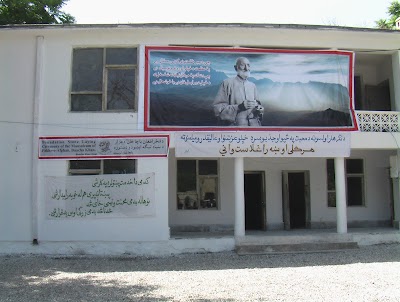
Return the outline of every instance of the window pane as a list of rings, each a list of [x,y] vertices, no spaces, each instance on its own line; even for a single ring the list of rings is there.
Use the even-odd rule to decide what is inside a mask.
[[[327,159],[327,184],[328,190],[335,190],[335,177],[334,164],[334,160],[332,159]]]
[[[216,175],[218,174],[217,165],[217,161],[215,160],[200,160],[199,163],[199,175]]]
[[[359,206],[363,205],[363,178],[361,177],[348,177],[347,180],[347,201],[349,206]]]
[[[216,208],[217,206],[217,184],[218,180],[217,177],[204,177],[200,178],[200,208]]]
[[[125,159],[123,160],[104,160],[104,174],[124,174],[135,173],[135,160],[133,159]]]
[[[103,49],[99,48],[89,48],[87,49],[74,49],[73,52],[72,84],[72,92],[89,91],[102,91],[103,73]]]
[[[136,65],[137,63],[137,49],[135,48],[107,48],[106,51],[106,64],[109,65],[122,65],[131,64]]]
[[[100,169],[101,165],[101,164],[100,160],[72,160],[68,163],[70,164],[70,169]]]
[[[328,192],[328,207],[336,207],[336,192]]]
[[[71,95],[71,111],[102,111],[102,96],[100,95],[89,95],[73,94],[75,95]]]
[[[177,178],[178,192],[196,191],[197,190],[196,183],[196,161],[194,160],[178,160],[177,163]]]
[[[109,110],[134,109],[135,91],[135,69],[108,69],[107,72],[108,76],[107,83],[107,109]]]
[[[346,162],[346,172],[349,174],[359,173],[363,173],[363,160],[361,159],[347,159]]]

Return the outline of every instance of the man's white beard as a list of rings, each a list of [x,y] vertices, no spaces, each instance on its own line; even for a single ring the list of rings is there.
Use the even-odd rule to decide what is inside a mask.
[[[239,77],[241,77],[243,79],[247,79],[249,77],[250,73],[250,71],[238,71],[238,73],[237,73]]]

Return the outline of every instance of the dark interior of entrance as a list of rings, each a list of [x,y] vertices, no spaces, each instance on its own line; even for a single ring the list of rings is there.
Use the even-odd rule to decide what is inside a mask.
[[[265,230],[265,208],[263,184],[263,173],[253,172],[251,173],[245,173],[244,178],[245,205],[245,230]]]
[[[288,174],[289,196],[290,220],[290,226],[293,230],[293,228],[306,228],[306,216],[305,183],[305,173],[301,172],[292,172]]]

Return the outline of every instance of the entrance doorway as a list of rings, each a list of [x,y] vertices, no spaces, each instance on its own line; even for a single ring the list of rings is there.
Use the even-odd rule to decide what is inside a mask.
[[[245,206],[245,230],[265,230],[266,226],[266,208],[265,201],[264,176],[264,172],[260,172],[245,172],[244,177],[244,184]]]
[[[283,213],[284,227],[286,230],[308,228],[310,227],[310,204],[309,175],[309,171],[283,171]]]

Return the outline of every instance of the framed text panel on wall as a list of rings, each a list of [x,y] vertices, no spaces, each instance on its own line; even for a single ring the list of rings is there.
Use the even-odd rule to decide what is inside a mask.
[[[38,154],[39,159],[72,159],[76,160],[95,159],[109,159],[132,158],[144,158],[167,157],[169,149],[169,135],[163,134],[155,135],[135,135],[113,136],[70,136],[48,137],[39,137],[39,150]]]

